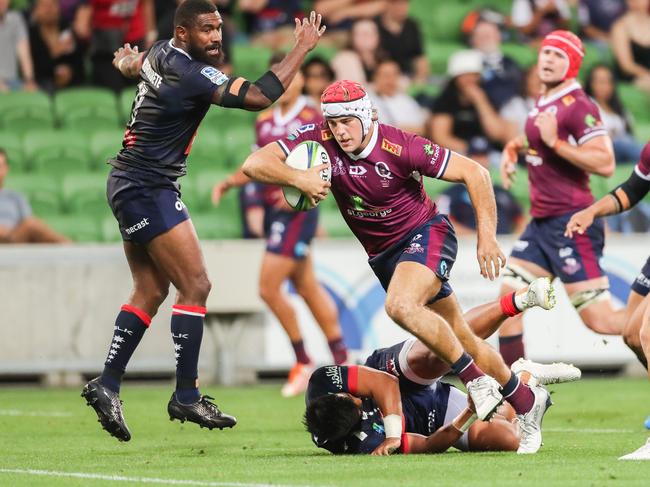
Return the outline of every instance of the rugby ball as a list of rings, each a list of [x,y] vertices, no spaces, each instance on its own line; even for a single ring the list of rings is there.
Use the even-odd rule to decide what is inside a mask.
[[[297,145],[288,155],[285,163],[294,169],[305,170],[315,166],[330,163],[330,159],[328,154],[324,147],[319,143],[314,141],[304,141]],[[288,186],[283,186],[283,193],[286,201],[292,208],[298,211],[306,211],[313,208],[308,198],[301,191],[294,187]],[[331,166],[320,172],[321,178],[325,181],[331,181]]]

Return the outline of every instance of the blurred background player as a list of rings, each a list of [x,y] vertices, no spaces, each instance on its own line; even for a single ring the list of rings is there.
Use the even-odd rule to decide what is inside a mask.
[[[515,407],[523,430],[519,453],[535,453],[541,445],[541,420],[550,403],[547,390],[524,385],[508,368],[498,354],[473,334],[463,317],[448,280],[456,256],[457,244],[452,225],[424,192],[422,177],[429,177],[465,183],[473,201],[478,227],[477,257],[483,278],[494,279],[506,261],[496,241],[496,205],[488,172],[477,163],[423,138],[377,122],[377,114],[364,87],[355,82],[343,80],[331,84],[321,96],[321,109],[327,122],[316,126],[305,126],[290,136],[268,145],[250,155],[242,167],[247,175],[262,182],[294,186],[315,203],[326,197],[330,187],[345,221],[364,247],[369,257],[369,264],[387,293],[385,307],[387,314],[400,326],[417,337],[450,366],[467,387],[481,420],[489,418],[504,397]],[[332,162],[332,184],[320,178],[321,165],[301,172],[283,164],[290,151],[303,141],[317,141],[325,147]],[[513,298],[508,304],[514,312],[516,305]]]
[[[186,159],[198,126],[212,103],[227,108],[260,110],[269,106],[282,95],[293,79],[306,54],[315,47],[324,30],[314,11],[308,19],[296,20],[294,47],[282,61],[253,83],[241,77],[229,78],[218,69],[223,57],[221,46],[221,19],[215,5],[207,0],[186,0],[176,10],[174,39],[156,42],[145,54],[126,45],[115,53],[114,66],[126,77],[141,78],[123,142],[123,149],[109,162],[112,166],[107,185],[108,201],[119,224],[134,285],[133,292],[116,319],[113,337],[102,374],[85,385],[82,395],[95,410],[103,428],[121,441],[128,441],[131,436],[123,416],[119,395],[121,381],[128,362],[173,283],[177,293],[172,309],[171,328],[176,361],[176,388],[167,407],[170,418],[194,422],[209,429],[235,426],[235,418],[220,411],[209,396],[201,395],[198,382],[198,363],[207,298],[211,287],[198,239],[187,209],[182,201],[177,180],[186,174]]]
[[[327,292],[317,280],[310,251],[310,244],[316,232],[318,223],[318,208],[303,212],[296,212],[285,203],[281,187],[273,185],[261,185],[250,180],[240,169],[224,181],[217,183],[213,189],[213,203],[218,204],[223,195],[231,188],[251,184],[258,185],[254,191],[262,197],[267,244],[262,263],[259,282],[259,292],[286,332],[296,357],[296,363],[291,369],[287,383],[282,388],[282,395],[288,397],[297,395],[305,391],[309,377],[313,371],[313,362],[305,348],[296,312],[282,287],[288,278],[297,292],[304,300],[325,335],[335,363],[339,365],[347,361],[347,350],[343,341],[335,304]],[[301,94],[304,86],[304,76],[299,72],[274,108],[260,114],[256,123],[256,146],[260,147],[291,134],[304,125],[321,123],[322,119],[319,110],[311,105],[308,98]],[[272,66],[282,57],[277,55],[271,60]],[[259,216],[255,214],[253,224],[258,227]]]
[[[412,338],[387,348],[376,350],[367,358],[364,367],[324,367],[315,371],[311,378],[306,396],[306,410],[304,422],[316,445],[333,453],[368,453],[383,455],[398,451],[402,453],[440,453],[452,446],[463,451],[503,450],[514,451],[519,447],[520,435],[518,427],[510,421],[515,417],[514,410],[506,404],[491,422],[475,422],[476,416],[466,395],[454,387],[439,380],[449,371],[448,365],[437,357],[419,340]],[[503,320],[511,314],[511,310],[499,300],[470,309],[464,316],[476,335],[486,338],[496,331]],[[529,362],[518,364],[517,374],[529,373],[540,383],[562,382],[579,379],[581,373],[577,368],[564,364],[543,365]],[[549,309],[554,305],[555,298],[548,278],[542,278],[517,293],[525,303],[521,308],[538,307]]]
[[[574,214],[566,227],[566,235],[570,238],[577,238],[585,233],[593,224],[596,218],[619,213],[628,210],[641,201],[650,191],[650,142],[644,146],[640,159],[627,180],[601,199],[587,208]],[[650,356],[650,259],[649,257],[638,277],[632,284],[625,311],[625,324],[623,330],[623,337],[625,342],[635,353],[639,360],[647,370]],[[650,438],[647,443],[638,450],[621,458],[633,460],[641,459],[650,460]],[[650,425],[650,415],[646,421],[646,426]]]
[[[586,325],[596,333],[618,335],[622,330],[625,310],[614,311],[610,298],[608,278],[600,266],[604,243],[604,229],[601,220],[573,240],[563,235],[566,225],[573,213],[590,205],[594,201],[589,185],[589,175],[612,176],[615,165],[612,143],[601,121],[599,109],[586,95],[576,80],[584,55],[582,44],[578,37],[567,31],[554,31],[543,39],[538,59],[538,72],[543,85],[543,93],[529,113],[524,133],[507,143],[502,156],[501,174],[506,190],[512,184],[518,153],[523,150],[528,167],[532,220],[513,248],[502,285],[502,293],[508,293],[540,276],[558,277],[563,283],[573,305]],[[500,331],[500,350],[507,364],[511,363],[524,355],[522,317],[518,316],[505,322]]]

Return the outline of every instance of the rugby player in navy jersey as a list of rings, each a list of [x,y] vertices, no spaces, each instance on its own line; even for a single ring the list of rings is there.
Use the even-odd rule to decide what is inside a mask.
[[[236,418],[221,412],[208,396],[201,395],[198,383],[198,362],[206,300],[211,288],[197,236],[181,196],[178,179],[186,173],[185,162],[198,127],[212,103],[227,108],[257,111],[267,107],[280,97],[291,82],[307,53],[314,48],[325,29],[320,18],[313,11],[308,19],[296,20],[294,47],[283,60],[253,82],[240,77],[230,78],[218,69],[222,58],[221,39],[222,18],[210,0],[187,0],[176,9],[174,39],[156,42],[147,52],[141,53],[127,45],[115,52],[114,65],[124,76],[140,79],[121,150],[109,163],[112,167],[107,184],[107,198],[119,225],[134,284],[132,293],[116,319],[113,336],[103,372],[84,387],[82,395],[95,410],[103,428],[121,441],[129,441],[131,435],[124,419],[119,394],[121,381],[128,362],[172,284],[177,291],[171,322],[176,362],[176,388],[168,404],[169,418],[194,422],[209,429],[235,426]]]

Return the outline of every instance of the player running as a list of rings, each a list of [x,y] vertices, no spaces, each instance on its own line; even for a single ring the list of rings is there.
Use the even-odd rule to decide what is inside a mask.
[[[437,145],[426,139],[377,122],[376,113],[364,88],[359,83],[343,80],[330,85],[322,94],[321,107],[326,123],[305,125],[295,133],[255,152],[244,163],[244,173],[261,182],[294,186],[304,193],[314,205],[327,196],[330,186],[342,215],[369,255],[369,264],[387,291],[386,311],[394,321],[421,340],[428,348],[449,365],[467,387],[480,419],[484,420],[490,417],[504,397],[515,407],[523,432],[519,453],[535,453],[541,445],[541,420],[550,403],[548,392],[541,386],[527,387],[507,367],[500,356],[473,333],[465,321],[448,280],[458,249],[452,225],[437,209],[424,190],[421,177],[433,177],[466,184],[477,216],[478,241],[477,254],[482,275],[493,280],[506,261],[495,239],[496,207],[489,173],[477,163]],[[321,165],[306,171],[295,170],[284,163],[288,153],[303,141],[317,141],[325,147],[332,162],[332,183],[323,181],[320,176]],[[517,303],[509,302],[513,312]]]
[[[528,116],[524,134],[506,143],[501,162],[501,177],[506,190],[512,183],[518,153],[524,150],[528,169],[532,220],[514,246],[504,274],[501,295],[525,285],[540,276],[558,277],[563,283],[572,303],[586,325],[595,332],[603,334],[621,334],[624,310],[615,311],[610,300],[608,279],[599,264],[604,244],[603,223],[599,221],[586,232],[573,239],[563,236],[566,225],[573,213],[589,206],[594,200],[589,187],[589,174],[595,174],[607,177],[613,174],[615,164],[612,143],[601,121],[597,105],[589,99],[576,80],[584,54],[581,40],[571,32],[560,30],[549,33],[544,39],[539,52],[537,70],[543,86],[543,92]],[[520,316],[505,322],[500,332],[501,352],[508,364],[523,355],[523,322]]]
[[[217,68],[222,60],[221,35],[222,20],[214,4],[208,0],[187,0],[176,9],[174,39],[157,42],[144,54],[126,45],[115,52],[114,65],[124,76],[141,78],[123,142],[123,149],[109,162],[112,166],[107,185],[108,201],[118,222],[134,284],[132,294],[117,316],[109,352],[101,376],[85,384],[82,395],[95,410],[103,428],[121,441],[129,441],[131,435],[124,419],[119,394],[122,377],[131,356],[168,292],[171,281],[177,292],[170,323],[176,360],[176,389],[167,405],[170,418],[190,421],[211,429],[235,426],[235,418],[220,411],[209,396],[201,395],[198,383],[198,362],[206,300],[211,287],[197,237],[187,209],[182,201],[177,180],[186,173],[185,162],[198,126],[211,105],[261,111],[280,97],[295,75],[306,54],[316,45],[325,28],[320,26],[321,18],[312,12],[309,19],[296,20],[295,45],[282,62],[274,66],[254,83],[240,77],[230,78]]]
[[[491,422],[474,422],[477,417],[467,396],[456,388],[439,380],[449,369],[448,365],[437,357],[419,341],[413,338],[388,348],[377,350],[368,357],[364,367],[343,367],[329,366],[318,369],[311,378],[306,396],[306,410],[304,422],[316,445],[333,453],[369,453],[382,456],[393,452],[410,453],[440,453],[453,446],[463,451],[518,450],[520,439],[518,427],[511,422],[515,412],[507,404]],[[504,302],[496,301],[471,309],[465,317],[475,333],[485,339],[497,330],[502,321],[511,314]],[[520,373],[539,374],[539,382],[557,382],[579,379],[580,371],[574,367],[563,364],[543,365],[530,362],[522,365]],[[526,308],[538,306],[548,310],[554,303],[554,296],[546,278],[541,278],[521,293]],[[547,293],[539,293],[539,289],[546,289]]]
[[[281,390],[283,396],[290,397],[303,393],[306,389],[309,378],[314,369],[313,363],[305,348],[295,310],[281,287],[288,278],[292,282],[298,294],[303,298],[326,337],[335,363],[339,365],[347,361],[347,350],[343,341],[335,304],[317,280],[310,252],[310,245],[318,226],[318,207],[305,212],[296,212],[286,204],[280,186],[262,185],[266,212],[265,221],[267,244],[262,263],[259,282],[260,295],[279,321],[288,336],[295,354],[296,362]],[[260,147],[292,133],[305,124],[322,122],[322,117],[317,108],[311,105],[302,93],[304,79],[300,71],[273,109],[261,113],[256,122],[256,146]],[[240,170],[223,181],[216,184],[213,189],[213,203],[217,204],[221,198],[229,189],[250,183],[250,179]],[[272,59],[274,65],[277,60]]]
[[[620,213],[629,209],[634,206],[650,192],[650,142],[643,147],[640,159],[628,179],[604,197],[587,208],[574,214],[566,225],[566,237],[571,238],[578,238],[586,232],[593,225],[596,218]],[[632,285],[625,312],[625,324],[623,330],[623,337],[626,343],[635,353],[647,371],[650,358],[650,260],[649,257],[641,272]],[[636,451],[620,459],[633,460],[641,459],[650,460],[650,438],[647,443]],[[649,416],[646,423],[650,421]]]

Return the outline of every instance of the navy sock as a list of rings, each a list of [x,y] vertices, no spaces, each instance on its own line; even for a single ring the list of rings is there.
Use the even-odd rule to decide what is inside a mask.
[[[305,349],[303,339],[295,342],[292,341],[291,344],[295,354],[297,363],[306,364],[311,362],[310,358]]]
[[[452,372],[458,376],[461,381],[465,384],[481,376],[485,375],[475,363],[472,357],[464,351],[460,358],[455,363],[451,365]]]
[[[102,384],[112,391],[119,393],[122,377],[124,374],[128,363],[133,353],[137,347],[151,322],[149,315],[143,311],[130,305],[123,305],[120,312],[116,318],[113,337],[111,343],[108,354],[100,380]]]
[[[188,404],[196,402],[200,399],[200,393],[198,387],[198,362],[203,332],[203,321],[206,311],[205,307],[176,304],[172,309],[171,329],[174,346],[176,362],[176,397],[181,403]]]

